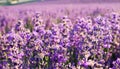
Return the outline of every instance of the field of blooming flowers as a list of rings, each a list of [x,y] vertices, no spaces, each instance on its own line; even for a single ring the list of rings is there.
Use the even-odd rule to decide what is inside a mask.
[[[36,9],[20,9],[22,8],[16,9],[14,8],[10,9],[10,7],[5,7],[1,9],[0,10],[0,69],[120,69],[120,13],[118,12],[114,12],[109,10],[97,8],[92,11],[90,10],[86,12],[81,11],[81,9],[75,9],[65,8],[61,9],[59,8],[52,11],[46,10]]]

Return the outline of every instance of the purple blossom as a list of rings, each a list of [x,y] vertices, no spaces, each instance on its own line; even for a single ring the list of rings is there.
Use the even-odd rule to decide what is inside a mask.
[[[120,15],[116,13],[111,13],[105,14],[104,12],[104,15],[100,14],[100,9],[95,10],[92,15],[81,16],[76,10],[72,9],[73,12],[67,9],[63,10],[57,10],[57,12],[47,11],[41,11],[41,13],[36,13],[36,11],[32,10],[22,10],[20,9],[15,11],[14,16],[15,17],[16,15],[16,18],[12,18],[12,16],[8,17],[6,16],[10,14],[7,14],[3,16],[0,13],[0,26],[2,26],[0,29],[0,68],[7,69],[18,69],[16,68],[23,69],[34,69],[32,68],[39,69],[50,69],[77,68],[83,68],[87,69],[92,68],[111,68],[115,69],[120,68],[120,56],[120,52],[119,48],[120,44],[119,34],[120,30],[120,26],[119,21]],[[62,13],[66,13],[67,11],[67,16]],[[80,17],[78,18],[74,18],[78,16]],[[6,33],[5,34],[6,29],[8,32]],[[10,30],[7,30],[8,28],[9,29],[10,26]]]

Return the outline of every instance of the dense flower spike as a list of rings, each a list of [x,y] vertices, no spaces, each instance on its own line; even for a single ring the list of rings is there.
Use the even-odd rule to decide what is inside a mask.
[[[40,13],[35,13],[35,12],[31,10],[27,11],[28,10],[21,11],[19,10],[18,14],[18,18],[12,20],[10,19],[11,24],[9,24],[8,23],[6,16],[1,16],[0,14],[0,69],[65,69],[111,69],[119,69],[120,67],[120,18],[120,14],[118,13],[104,13],[104,15],[100,14],[101,13],[94,12],[95,15],[90,15],[82,17],[78,15],[79,17],[76,16],[76,18],[70,16],[71,13],[67,9],[65,10],[61,10],[61,13],[63,12],[68,13],[63,17],[58,15],[56,15],[60,13],[59,11],[56,13],[44,11]],[[10,25],[11,27],[12,28],[7,27]],[[14,24],[12,24],[13,20]]]

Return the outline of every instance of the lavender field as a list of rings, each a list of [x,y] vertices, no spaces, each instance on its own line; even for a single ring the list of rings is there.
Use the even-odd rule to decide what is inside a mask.
[[[119,2],[113,3],[80,3],[76,0],[76,3],[72,0],[68,0],[64,1],[60,0],[62,1],[35,2],[23,4],[4,6],[0,6],[0,69],[120,69],[120,4]]]

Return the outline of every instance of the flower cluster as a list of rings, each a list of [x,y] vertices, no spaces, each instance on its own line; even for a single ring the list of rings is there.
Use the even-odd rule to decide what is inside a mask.
[[[68,16],[64,16],[60,18],[56,19],[56,21],[55,21],[49,17],[47,18],[46,16],[46,21],[44,17],[45,16],[40,13],[36,13],[30,20],[27,19],[26,23],[24,23],[25,21],[21,19],[9,30],[8,29],[6,33],[0,33],[0,69],[65,69],[110,69],[108,68],[114,69],[118,69],[120,64],[120,18],[120,14],[115,13],[103,14],[105,15],[98,14],[94,16],[77,17],[76,19],[72,19],[72,18]],[[54,17],[55,16],[51,17],[54,18]]]

